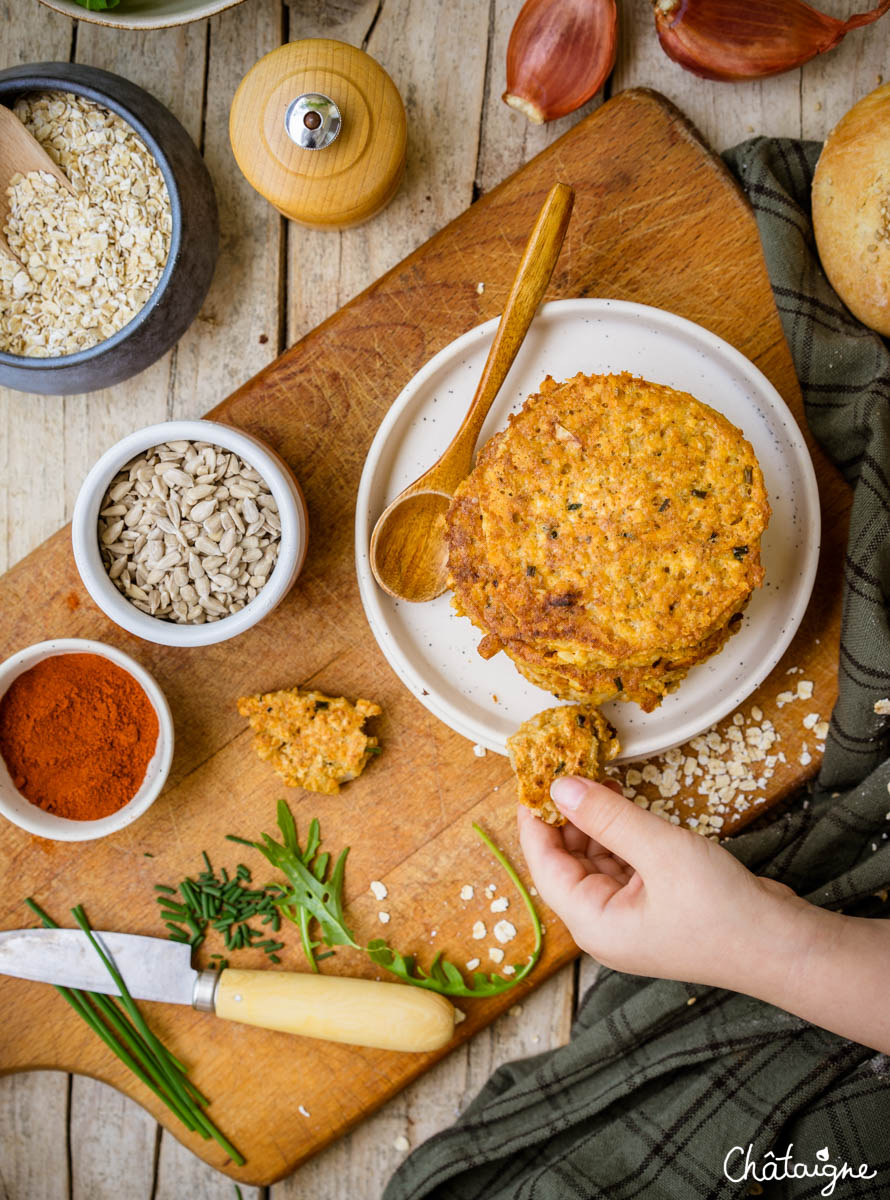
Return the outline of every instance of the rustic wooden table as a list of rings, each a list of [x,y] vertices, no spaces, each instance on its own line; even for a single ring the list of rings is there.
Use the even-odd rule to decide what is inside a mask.
[[[135,34],[67,20],[31,0],[0,0],[0,67],[49,60],[73,60],[118,72],[150,90],[181,119],[206,156],[221,206],[222,248],[213,288],[194,326],[163,361],[117,389],[58,399],[0,391],[0,570],[5,570],[68,519],[81,479],[100,452],[133,428],[159,420],[200,415],[556,137],[587,110],[543,128],[533,128],[501,103],[506,43],[520,0],[293,0],[250,0],[215,19],[172,30]],[[260,56],[287,40],[320,34],[363,46],[390,72],[406,101],[409,121],[408,176],[391,207],[366,227],[340,234],[310,232],[284,222],[243,180],[228,148],[227,113],[238,81]],[[104,1200],[125,1193],[137,1200],[232,1200],[233,1183],[195,1158],[132,1102],[93,1080],[48,1073],[0,1078],[0,1200]],[[269,1189],[271,1199],[375,1197],[407,1151],[454,1119],[498,1063],[564,1043],[578,998],[592,978],[594,965],[583,960],[557,976],[293,1176]],[[707,83],[683,71],[664,56],[655,37],[649,0],[622,0],[620,53],[606,96],[633,85],[653,86],[678,104],[718,150],[758,133],[821,139],[848,107],[879,83],[890,56],[890,19],[853,34],[832,54],[778,78],[742,85]],[[844,16],[858,7],[849,0],[822,0],[822,8]],[[243,1188],[244,1200],[257,1200],[262,1190]]]

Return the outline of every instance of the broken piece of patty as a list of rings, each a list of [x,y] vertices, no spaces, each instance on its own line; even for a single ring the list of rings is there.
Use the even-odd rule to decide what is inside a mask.
[[[331,697],[317,691],[303,691],[296,687],[242,698],[237,703],[239,714],[248,718],[256,735],[253,744],[259,757],[270,764],[286,785],[324,794],[338,793],[341,784],[355,779],[373,756],[380,752],[377,738],[366,734],[363,729],[366,720],[381,713],[380,705],[359,698],[354,704],[344,698]]]
[[[556,825],[563,825],[566,821],[550,797],[550,785],[557,777],[576,775],[596,780],[601,779],[605,765],[621,751],[615,728],[595,708],[583,705],[567,705],[547,709],[522,724],[514,735],[506,740],[511,765],[517,777],[520,801],[545,822]]]

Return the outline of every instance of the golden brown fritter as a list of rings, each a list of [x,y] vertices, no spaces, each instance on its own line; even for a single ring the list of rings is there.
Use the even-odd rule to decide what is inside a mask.
[[[645,712],[651,712],[660,704],[663,696],[675,690],[692,667],[720,650],[740,623],[740,619],[718,631],[698,647],[683,651],[675,651],[646,666],[602,666],[561,662],[556,655],[546,656],[517,639],[502,647],[521,674],[535,685],[548,691],[559,699],[596,705],[617,697],[634,700]]]
[[[529,671],[565,677],[565,686],[551,686],[559,695],[584,696],[595,704],[615,694],[652,709],[692,666],[717,651],[736,628],[752,589],[761,583],[760,538],[770,515],[763,480],[751,446],[729,420],[689,395],[627,375],[579,376],[560,385],[549,378],[503,431],[483,446],[473,473],[458,488],[447,519],[450,568],[456,608],[487,634],[479,651],[487,657],[502,648]],[[593,671],[597,682],[580,682]]]
[[[566,821],[551,799],[549,789],[553,780],[562,775],[577,775],[592,779],[601,779],[605,764],[621,751],[615,730],[594,707],[579,705],[570,705],[547,709],[524,723],[506,741],[511,765],[517,777],[520,801],[548,823],[561,826]]]
[[[237,701],[239,714],[248,718],[256,735],[253,745],[259,757],[270,764],[287,786],[298,787],[324,794],[339,793],[340,784],[357,778],[371,757],[380,752],[377,738],[365,734],[362,727],[368,718],[379,715],[383,710],[376,704],[359,698],[354,705],[344,698],[333,698],[316,691],[301,692],[297,687],[260,695],[242,697]]]

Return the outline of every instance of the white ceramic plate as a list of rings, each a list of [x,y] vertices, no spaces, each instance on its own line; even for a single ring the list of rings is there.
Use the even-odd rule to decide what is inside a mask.
[[[188,23],[210,17],[242,2],[242,0],[127,0],[118,8],[99,10],[87,10],[73,0],[42,0],[48,7],[73,19],[123,29],[160,29]]]
[[[773,386],[755,366],[725,341],[691,322],[655,308],[621,301],[581,299],[552,302],[540,310],[485,424],[481,442],[499,430],[548,374],[561,381],[577,373],[630,372],[690,393],[727,416],[750,439],[764,474],[773,515],[761,547],[767,579],[749,603],[742,627],[719,655],[696,667],[653,714],[645,714],[633,703],[612,702],[602,709],[618,730],[625,759],[647,758],[688,740],[732,711],[762,682],[783,655],[799,624],[810,597],[819,555],[820,509],[814,469],[796,421]],[[373,634],[397,675],[431,712],[474,743],[505,754],[505,741],[521,722],[556,702],[550,694],[524,681],[503,652],[486,663],[475,650],[482,634],[450,607],[450,593],[424,605],[395,601],[378,587],[369,569],[368,546],[374,523],[387,504],[437,458],[453,436],[468,408],[497,324],[496,318],[468,332],[438,353],[408,384],[386,415],[369,450],[357,497],[356,556],[360,593]]]

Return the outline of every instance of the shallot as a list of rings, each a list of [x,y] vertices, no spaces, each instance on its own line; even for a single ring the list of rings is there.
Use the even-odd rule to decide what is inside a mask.
[[[507,50],[507,87],[502,100],[526,115],[534,123],[543,123],[571,113],[592,97],[602,86],[614,66],[617,48],[617,0],[527,0],[520,12],[512,29]]]
[[[734,81],[778,74],[800,66],[819,54],[833,49],[850,30],[872,23],[890,9],[890,0],[884,0],[868,12],[856,14],[844,20],[820,12],[800,0],[653,0],[657,33],[662,47],[669,57],[694,74],[713,80]]]

